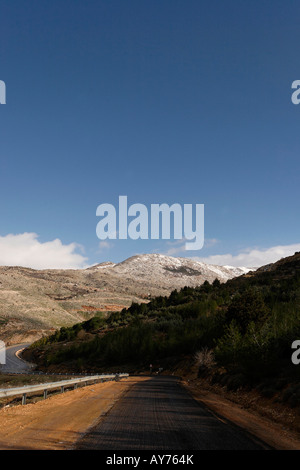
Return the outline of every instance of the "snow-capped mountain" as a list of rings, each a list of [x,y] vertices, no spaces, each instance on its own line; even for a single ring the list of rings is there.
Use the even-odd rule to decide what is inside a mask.
[[[130,306],[132,302],[148,302],[149,296],[168,295],[172,290],[187,286],[199,286],[206,280],[213,282],[216,278],[223,282],[247,272],[244,268],[238,268],[210,265],[185,258],[177,258],[156,254],[147,254],[134,256],[120,263],[104,262],[86,269],[68,270],[58,269],[40,270],[18,267],[0,267],[0,316],[2,320],[0,327],[1,340],[17,343],[32,341],[44,333],[63,326],[72,325],[91,317],[98,311],[108,312],[121,310],[122,308]]]
[[[133,256],[117,264],[111,263],[104,263],[88,268],[88,271],[95,273],[101,271],[102,275],[106,274],[108,278],[113,278],[117,283],[117,280],[124,282],[132,282],[131,288],[134,286],[144,286],[144,290],[150,290],[160,291],[177,289],[186,286],[196,286],[200,285],[207,280],[210,283],[217,279],[223,282],[251,271],[250,268],[212,265],[186,258],[178,258],[157,254],[143,254]]]

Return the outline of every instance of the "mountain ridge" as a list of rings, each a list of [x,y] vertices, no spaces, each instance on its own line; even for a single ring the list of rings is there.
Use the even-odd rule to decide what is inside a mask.
[[[147,302],[151,296],[167,295],[173,290],[188,286],[192,287],[200,285],[206,281],[212,283],[216,278],[223,282],[250,271],[244,268],[225,267],[205,264],[188,258],[178,258],[157,254],[143,254],[133,256],[119,263],[105,262],[83,269],[53,269],[35,270],[31,268],[7,266],[0,267],[0,339],[13,343],[32,340],[63,326],[70,326],[75,323],[91,318],[97,311],[107,312],[119,310],[130,306],[132,302]]]

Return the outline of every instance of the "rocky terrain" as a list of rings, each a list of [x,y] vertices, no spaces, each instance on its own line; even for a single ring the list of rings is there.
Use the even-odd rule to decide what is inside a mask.
[[[172,290],[187,286],[196,286],[202,284],[206,279],[210,282],[217,278],[222,282],[250,271],[244,268],[225,267],[210,265],[185,258],[176,258],[155,254],[134,256],[118,264],[108,262],[99,264],[86,269],[72,270],[37,270],[21,267],[0,267],[0,339],[10,344],[34,340],[62,326],[70,326],[78,322],[88,319],[98,311],[107,312],[119,310],[130,305],[132,301],[139,302],[147,302],[151,296],[168,295]]]

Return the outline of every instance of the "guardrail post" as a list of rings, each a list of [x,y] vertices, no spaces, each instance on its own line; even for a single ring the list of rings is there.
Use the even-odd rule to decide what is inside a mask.
[[[64,386],[61,386],[61,393],[64,393]]]
[[[47,391],[50,390],[60,388],[61,392],[64,392],[65,387],[73,385],[75,390],[79,385],[87,385],[93,383],[101,382],[102,383],[111,380],[119,380],[124,377],[128,377],[128,374],[102,374],[98,375],[70,380],[65,380],[49,383],[29,385],[27,386],[4,389],[0,389],[0,398],[3,398],[11,396],[22,396],[22,404],[25,405],[26,403],[27,394],[38,392],[40,393],[44,392],[44,399],[47,398]]]

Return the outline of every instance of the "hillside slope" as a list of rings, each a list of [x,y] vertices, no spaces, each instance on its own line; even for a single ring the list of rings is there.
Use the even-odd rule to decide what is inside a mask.
[[[69,326],[89,318],[99,311],[107,312],[120,310],[124,307],[128,307],[132,302],[146,302],[150,296],[167,295],[175,288],[201,285],[206,279],[210,282],[217,278],[222,282],[247,272],[244,268],[219,267],[197,262],[184,258],[175,258],[155,254],[135,256],[117,264],[108,262],[80,270],[36,270],[20,267],[0,267],[0,338],[7,342],[14,343],[33,340],[62,326]]]

